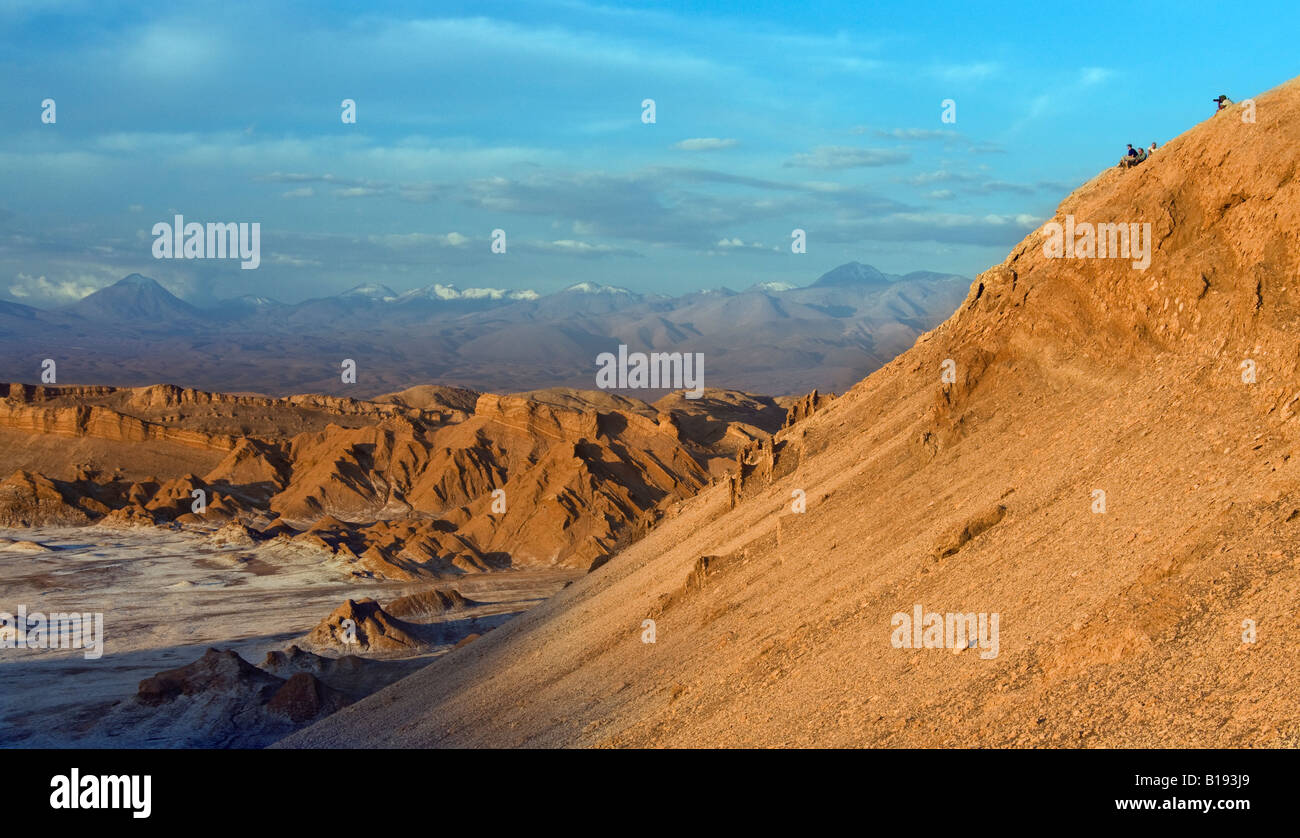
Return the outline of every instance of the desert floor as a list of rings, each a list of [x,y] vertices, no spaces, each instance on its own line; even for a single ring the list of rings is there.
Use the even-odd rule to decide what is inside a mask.
[[[0,649],[0,746],[49,747],[95,745],[84,736],[84,729],[114,703],[134,694],[141,679],[195,660],[209,647],[232,648],[251,663],[259,664],[268,652],[285,648],[316,625],[346,598],[374,597],[382,602],[432,585],[351,579],[330,556],[274,545],[242,547],[219,544],[201,535],[163,530],[86,528],[0,530],[0,540],[33,542],[49,549],[38,552],[18,548],[0,549],[0,612],[15,613],[22,604],[31,612],[102,612],[104,616],[104,656],[88,661],[80,650]],[[490,629],[548,597],[581,572],[561,568],[466,575],[440,584],[483,604],[445,618],[456,624],[451,639]],[[451,642],[419,657],[436,658],[452,646]],[[137,743],[157,747],[165,742]]]

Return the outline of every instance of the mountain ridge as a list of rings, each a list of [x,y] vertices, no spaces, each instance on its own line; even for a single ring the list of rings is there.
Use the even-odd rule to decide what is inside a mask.
[[[286,394],[305,390],[366,397],[405,388],[415,381],[507,391],[593,386],[595,357],[624,343],[630,350],[703,353],[710,386],[794,396],[812,389],[841,390],[912,343],[918,334],[948,315],[966,293],[971,280],[954,275],[930,274],[891,278],[856,262],[824,275],[844,280],[779,290],[760,286],[739,293],[726,289],[668,297],[584,282],[545,296],[499,289],[461,289],[438,284],[402,294],[380,284],[364,284],[337,295],[288,304],[248,295],[203,310],[190,305],[150,279],[135,274],[68,306],[48,311],[0,307],[0,380],[39,381],[44,358],[58,362],[58,382],[144,387],[165,378],[198,389]],[[355,386],[342,381],[337,369],[344,359],[354,359],[360,371]],[[112,331],[95,328],[97,323],[113,323]]]

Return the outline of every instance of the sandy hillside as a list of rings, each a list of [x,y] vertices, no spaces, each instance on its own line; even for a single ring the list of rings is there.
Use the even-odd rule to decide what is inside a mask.
[[[1105,171],[1061,203],[1056,221],[1149,223],[1153,248],[1149,269],[1137,270],[1130,259],[1048,259],[1037,231],[976,280],[958,313],[893,362],[777,437],[776,450],[755,450],[741,486],[712,485],[630,548],[539,607],[389,688],[283,741],[289,746],[1002,745],[1129,746],[1300,746],[1300,670],[1294,665],[1300,594],[1300,429],[1296,342],[1300,322],[1300,81],[1257,96],[1257,123],[1242,122],[1239,104],[1193,128],[1136,169]],[[925,611],[999,614],[998,656],[975,649],[894,648],[892,618],[920,603]],[[793,491],[806,492],[807,512],[790,511]],[[645,619],[656,620],[656,643],[642,643]],[[954,361],[955,384],[940,382],[947,359]],[[1248,619],[1256,628],[1255,642],[1243,642]]]

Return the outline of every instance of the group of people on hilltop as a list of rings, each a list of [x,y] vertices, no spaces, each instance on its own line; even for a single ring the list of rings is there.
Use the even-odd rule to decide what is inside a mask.
[[[1128,144],[1127,151],[1118,164],[1120,168],[1130,167],[1138,165],[1154,154],[1157,147],[1157,143],[1153,142],[1148,149],[1135,149],[1132,144]],[[1225,95],[1220,95],[1212,101],[1217,104],[1216,113],[1225,109],[1234,102]]]
[[[1155,153],[1157,146],[1157,142],[1152,142],[1149,149],[1135,149],[1132,144],[1127,144],[1127,153],[1120,159],[1119,167],[1130,167],[1140,164]]]

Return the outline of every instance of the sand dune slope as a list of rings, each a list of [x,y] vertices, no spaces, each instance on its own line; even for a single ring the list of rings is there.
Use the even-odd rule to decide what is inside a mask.
[[[1300,82],[1257,96],[1257,122],[1243,122],[1237,105],[1183,134],[1135,170],[1107,170],[1062,202],[1056,221],[1149,223],[1153,252],[1145,271],[1125,259],[1048,259],[1036,232],[976,281],[959,312],[898,359],[780,435],[771,457],[761,449],[741,486],[714,485],[604,566],[495,632],[282,742],[287,746],[1020,745],[1113,746],[1300,746],[1300,668],[1295,666],[1300,557],[1300,369]],[[919,605],[926,611],[998,614],[999,648],[894,648],[893,618]],[[790,509],[794,491],[806,493],[806,513]],[[655,620],[655,643],[643,642],[644,620]],[[948,359],[956,381],[940,381]]]

